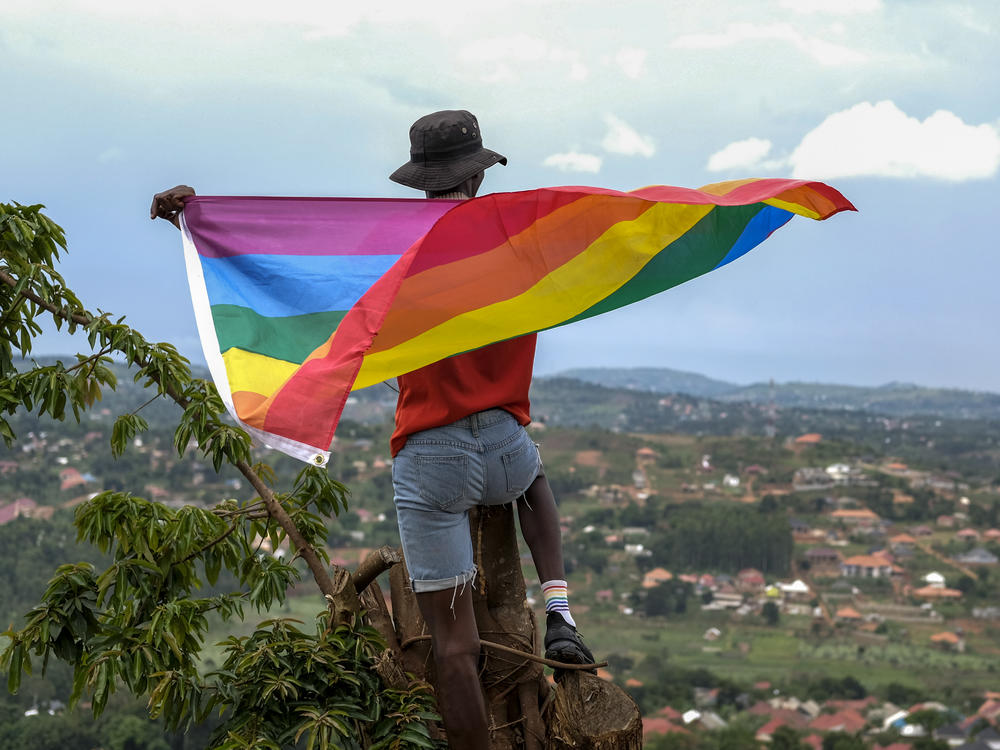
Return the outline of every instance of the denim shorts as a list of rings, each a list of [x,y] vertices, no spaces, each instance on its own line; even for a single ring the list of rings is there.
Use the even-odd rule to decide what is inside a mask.
[[[450,424],[411,434],[393,462],[392,474],[400,537],[414,593],[448,589],[472,580],[475,574],[468,510],[474,506],[506,504],[520,497],[538,475],[541,467],[537,448],[525,430],[508,411],[492,409],[473,414]]]

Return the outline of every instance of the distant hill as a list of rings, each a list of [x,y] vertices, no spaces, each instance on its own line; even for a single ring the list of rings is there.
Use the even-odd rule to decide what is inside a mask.
[[[553,377],[574,379],[607,387],[663,394],[676,393],[732,403],[739,402],[766,404],[773,398],[777,407],[863,411],[892,416],[932,415],[965,419],[1000,419],[1000,394],[953,389],[931,388],[908,383],[891,383],[876,387],[794,382],[771,384],[763,383],[741,385],[713,379],[699,374],[665,368],[579,368],[564,371]]]
[[[718,399],[743,387],[733,383],[713,379],[700,374],[666,368],[637,367],[639,368],[579,368],[563,371],[551,377],[571,378],[608,387],[659,393],[682,393],[688,395]]]

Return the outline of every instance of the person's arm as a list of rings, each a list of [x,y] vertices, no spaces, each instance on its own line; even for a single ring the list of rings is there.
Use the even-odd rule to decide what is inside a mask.
[[[195,195],[195,190],[188,185],[179,185],[156,194],[153,197],[150,212],[150,219],[162,218],[172,222],[179,230],[180,226],[178,216],[184,205],[184,198]]]

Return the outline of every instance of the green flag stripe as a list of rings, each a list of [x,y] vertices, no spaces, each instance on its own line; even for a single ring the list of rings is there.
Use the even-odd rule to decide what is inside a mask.
[[[263,316],[246,307],[222,304],[212,306],[212,313],[221,353],[235,347],[277,359],[300,364],[312,352],[329,338],[345,315],[347,311],[328,311],[285,317],[269,317]]]
[[[653,295],[713,270],[726,256],[753,217],[766,206],[760,203],[744,206],[716,207],[683,235],[657,254],[630,280],[596,304],[559,325],[565,325],[625,306]]]

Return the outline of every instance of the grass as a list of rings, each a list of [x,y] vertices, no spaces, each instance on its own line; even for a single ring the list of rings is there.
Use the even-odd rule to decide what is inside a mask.
[[[854,676],[870,690],[877,690],[892,682],[919,688],[942,682],[960,683],[965,689],[986,689],[997,686],[1000,658],[982,653],[956,654],[919,644],[891,644],[859,648],[850,635],[839,635],[819,641],[804,636],[810,625],[809,618],[784,616],[780,625],[774,628],[748,622],[735,624],[726,613],[693,613],[681,619],[648,618],[591,612],[579,623],[598,659],[613,653],[631,657],[638,665],[647,654],[655,653],[665,657],[670,665],[687,669],[703,668],[744,685],[760,680],[780,684],[805,675],[811,678]],[[703,640],[703,632],[714,625],[724,633],[717,642]]]

